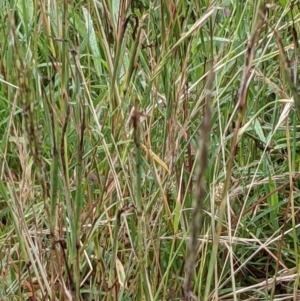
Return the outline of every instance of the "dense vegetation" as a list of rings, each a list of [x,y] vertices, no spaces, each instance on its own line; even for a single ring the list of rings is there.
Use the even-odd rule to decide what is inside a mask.
[[[300,99],[298,95],[298,37],[300,30],[299,1],[232,1],[84,0],[56,0],[48,1],[26,0],[2,0],[0,16],[0,165],[0,300],[251,300],[299,300],[299,240],[300,152],[299,135]]]

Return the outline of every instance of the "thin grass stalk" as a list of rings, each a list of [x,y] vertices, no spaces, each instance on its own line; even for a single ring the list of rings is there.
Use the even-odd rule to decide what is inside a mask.
[[[131,117],[134,131],[135,157],[136,176],[135,180],[136,184],[135,191],[135,201],[137,216],[137,248],[139,272],[140,277],[139,278],[138,290],[137,299],[141,300],[145,297],[147,301],[152,300],[151,293],[148,288],[148,279],[146,267],[146,247],[144,243],[146,233],[144,205],[143,205],[141,185],[142,185],[142,164],[141,147],[140,118],[140,114],[136,105],[133,109]]]
[[[48,203],[45,203],[46,211],[49,219],[50,225],[51,244],[50,263],[51,284],[54,285],[55,281],[56,272],[56,266],[57,258],[55,257],[57,228],[57,222],[58,218],[57,213],[57,207],[59,184],[59,171],[60,159],[61,159],[58,148],[58,140],[60,135],[56,118],[55,119],[56,114],[55,109],[55,103],[56,102],[52,101],[53,94],[48,97],[44,87],[42,87],[42,94],[45,99],[44,104],[44,114],[46,122],[46,130],[49,134],[50,140],[51,157],[52,161],[50,169],[50,196],[49,194],[50,202],[50,211],[48,208]],[[50,295],[51,300],[55,300],[54,290],[53,288],[51,297]],[[45,202],[49,198],[45,196],[44,199]]]
[[[57,127],[55,126],[55,122],[52,123],[53,129],[52,128],[53,135],[53,139],[52,137],[53,143],[52,157],[51,172],[51,180],[50,203],[50,233],[52,242],[51,255],[51,273],[52,279],[51,283],[54,284],[54,277],[56,268],[55,265],[55,251],[56,237],[57,215],[57,202],[58,182],[59,176],[58,178],[59,166],[59,154],[57,146],[57,136],[58,138]],[[52,290],[51,300],[54,300],[55,296],[54,295],[54,290]]]
[[[136,70],[137,64],[137,60],[139,53],[141,49],[142,39],[141,35],[143,23],[145,16],[140,20],[136,17],[135,20],[136,24],[136,28],[134,30],[138,32],[136,33],[135,34],[135,42],[132,48],[134,48],[130,51],[130,55],[131,55],[128,67],[126,71],[124,83],[123,88],[124,93],[123,97],[124,97],[126,93],[130,83],[130,81],[133,76],[134,71]]]
[[[32,54],[33,74],[35,78],[34,84],[32,84],[33,96],[37,101],[39,109],[43,107],[43,102],[40,100],[43,93],[40,91],[43,89],[40,81],[37,80],[38,76],[38,59],[39,61],[38,52],[38,36],[39,38],[38,26],[37,5],[37,1],[34,1],[33,6],[34,4],[33,11],[32,30],[34,31],[33,36],[33,47]],[[36,122],[37,130],[39,137],[39,146],[38,144],[40,155],[40,161],[39,168],[37,173],[38,181],[41,186],[42,196],[43,200],[48,200],[48,193],[46,181],[45,165],[45,161],[42,155],[42,151],[43,147],[42,143],[43,137],[43,127],[40,126],[39,121],[39,116],[41,113],[40,109],[37,112],[39,113]],[[49,218],[49,213],[47,209],[46,211]],[[47,113],[45,118],[48,118]]]
[[[115,48],[114,65],[112,71],[111,85],[110,98],[111,96],[112,111],[114,111],[120,103],[115,103],[115,88],[117,83],[116,79],[117,79],[119,75],[120,65],[120,56],[122,52],[123,41],[125,40],[125,35],[126,29],[128,25],[130,17],[126,17],[128,12],[129,6],[125,7],[125,1],[123,1],[120,7],[118,15],[117,34],[116,40],[115,43]],[[113,15],[112,18],[113,20]]]
[[[109,43],[106,37],[106,35],[103,24],[101,16],[99,15],[99,11],[95,1],[93,1],[94,6],[94,10],[96,17],[99,32],[101,37],[100,41],[102,42],[103,50],[106,57],[108,68],[109,74],[112,78],[115,71],[115,67],[113,61],[115,61],[115,57],[114,60],[111,55],[111,52]],[[111,95],[115,95],[113,96],[117,98],[117,103],[119,106],[122,102],[122,101],[120,97],[118,84],[119,83],[115,80],[110,82],[112,83],[111,89],[114,88],[114,90],[111,90]],[[110,99],[113,101],[112,106],[114,102],[114,100]],[[105,7],[104,3],[103,6]],[[123,112],[120,113],[123,114]]]
[[[274,299],[277,281],[277,278],[279,269],[280,261],[282,254],[282,249],[284,241],[284,232],[286,231],[286,227],[289,209],[291,209],[292,217],[292,226],[293,224],[292,232],[294,237],[294,244],[295,242],[295,233],[296,230],[295,225],[295,216],[294,199],[293,194],[294,186],[292,166],[292,157],[290,141],[290,137],[288,121],[286,121],[286,136],[287,146],[288,158],[287,158],[289,170],[289,193],[287,205],[283,223],[281,231],[281,239],[277,247],[276,257],[275,260],[276,262],[274,275],[275,275],[273,284],[272,284],[270,296],[270,300]],[[296,265],[298,265],[299,260],[296,259]],[[296,244],[296,249],[298,249],[297,245]],[[294,252],[297,254],[297,251]]]
[[[254,56],[254,47],[258,30],[263,24],[263,20],[262,19],[254,30],[249,40],[245,57],[244,70],[239,93],[239,97],[237,105],[238,113],[238,119],[234,131],[231,147],[231,151],[226,171],[226,177],[220,208],[216,230],[215,229],[212,251],[210,259],[206,285],[203,300],[207,301],[209,296],[212,280],[213,272],[215,268],[215,264],[217,256],[222,226],[223,221],[226,209],[227,200],[227,196],[230,184],[234,159],[236,155],[236,150],[237,148],[239,131],[244,122],[246,109],[247,105],[247,98],[249,85],[251,77],[251,69],[252,63]]]
[[[184,301],[188,301],[190,297],[194,300],[199,300],[192,292],[192,280],[194,272],[195,260],[199,243],[198,242],[198,236],[202,229],[204,220],[203,204],[206,196],[205,185],[205,177],[208,164],[208,160],[210,141],[210,135],[212,112],[211,96],[214,76],[213,65],[211,61],[207,82],[206,91],[207,95],[206,96],[200,132],[199,150],[197,159],[198,165],[197,178],[196,176],[197,189],[195,193],[195,204],[192,212],[191,225],[191,236],[188,247],[188,257],[186,263],[186,273],[184,285]]]
[[[297,86],[294,84],[293,73],[291,69],[291,63],[284,50],[284,47],[281,39],[277,30],[275,30],[274,33],[279,50],[280,55],[282,59],[285,75],[286,78],[292,94],[296,111],[298,116],[299,119],[300,117],[300,97],[297,90]]]
[[[297,279],[295,282],[294,290],[296,293],[298,286],[299,288],[300,275],[299,270],[300,272],[300,266],[299,253],[298,244],[297,239],[298,241],[298,235],[296,229],[296,221],[295,216],[296,218],[295,202],[292,190],[291,192],[291,201],[290,199],[291,205],[292,222],[293,228],[293,240],[295,256],[296,263],[298,275]],[[294,185],[293,179],[295,175],[295,164],[296,166],[295,159],[297,153],[296,150],[297,137],[296,139],[296,126],[298,118],[294,113],[293,120],[293,128],[295,129],[292,133],[293,139],[292,150],[293,150],[291,155],[292,159],[291,173],[293,177],[290,181],[290,186]],[[288,211],[288,206],[287,209]]]
[[[184,240],[180,240],[180,241],[177,248],[174,253],[169,253],[171,254],[170,257],[171,257],[169,261],[168,266],[163,276],[160,280],[159,286],[155,293],[153,300],[158,301],[162,300],[160,297],[159,299],[160,293],[165,287],[166,285],[166,280],[169,276],[170,271],[172,268],[173,262],[175,261],[179,254],[178,254],[183,246],[184,242]]]
[[[81,85],[84,80],[82,72],[81,72],[78,54],[76,50],[72,50],[71,53],[72,54],[75,67],[74,71],[75,91],[72,96],[72,100],[78,104],[75,108],[75,120],[77,127],[77,152],[76,175],[76,190],[74,206],[74,216],[69,216],[72,220],[71,224],[73,225],[72,230],[72,247],[75,257],[74,270],[75,294],[78,301],[80,297],[80,243],[81,221],[81,215],[84,202],[83,189],[82,185],[84,177],[85,170],[84,169],[84,144],[85,120],[84,99],[80,91]]]
[[[171,95],[171,84],[170,71],[168,66],[165,66],[163,71],[161,72],[162,74],[164,88],[164,92],[166,96],[166,110],[164,114],[163,135],[163,141],[162,148],[161,153],[162,151],[162,157],[165,158],[166,156],[167,149],[168,143],[168,137],[169,133],[168,130],[168,126],[170,122],[171,111],[173,106],[173,99]]]
[[[140,280],[138,286],[138,298],[142,300],[143,294],[143,286],[144,278],[143,280],[144,269],[143,254],[144,250],[143,237],[143,207],[141,191],[141,160],[140,137],[140,124],[139,115],[137,107],[135,107],[133,112],[132,119],[134,131],[135,154],[136,176],[136,189],[135,187],[136,194],[135,203],[136,201],[137,217],[137,238],[138,260]]]
[[[81,209],[82,211],[84,201],[82,185],[84,173],[84,162],[83,158],[84,154],[84,144],[83,146],[84,139],[85,115],[84,108],[81,102],[80,105],[78,105],[80,128],[78,135],[77,155],[76,178],[76,183],[77,185],[74,208],[75,209],[74,224],[74,238],[73,243],[77,242],[75,246],[76,248],[76,261],[74,275],[76,291],[76,297],[79,301],[80,285],[80,251],[79,253],[80,245],[81,218]]]

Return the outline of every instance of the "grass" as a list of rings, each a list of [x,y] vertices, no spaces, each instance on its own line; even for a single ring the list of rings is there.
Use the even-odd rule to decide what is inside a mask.
[[[230,1],[116,1],[69,1],[3,0],[0,16],[1,65],[0,108],[0,161],[1,165],[0,198],[0,290],[1,300],[250,300],[299,300],[299,204],[300,174],[298,68],[299,3],[284,0],[264,5],[264,0],[245,1],[243,6]]]

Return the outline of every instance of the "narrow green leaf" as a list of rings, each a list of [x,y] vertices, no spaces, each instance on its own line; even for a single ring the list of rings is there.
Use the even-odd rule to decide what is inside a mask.
[[[89,43],[93,57],[94,64],[97,75],[100,77],[102,73],[102,69],[100,61],[101,56],[97,41],[97,39],[93,25],[93,24],[90,13],[89,12],[85,7],[82,7],[82,9],[85,21],[85,25],[87,30],[87,34],[89,39]]]

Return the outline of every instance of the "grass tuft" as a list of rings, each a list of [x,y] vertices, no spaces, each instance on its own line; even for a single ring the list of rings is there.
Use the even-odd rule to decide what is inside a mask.
[[[147,1],[143,0],[121,1],[58,1],[12,0],[1,2],[0,25],[0,123],[0,300],[80,300],[85,301],[108,300],[299,300],[299,204],[300,174],[298,66],[299,2],[286,0],[270,3],[258,0],[244,1],[242,6],[238,1]]]

